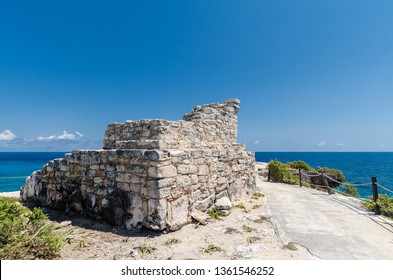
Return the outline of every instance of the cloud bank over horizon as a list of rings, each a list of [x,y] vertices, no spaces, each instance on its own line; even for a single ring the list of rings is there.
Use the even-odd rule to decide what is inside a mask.
[[[0,135],[0,151],[68,151],[76,149],[97,149],[101,148],[101,140],[93,138],[86,138],[84,134],[77,131],[73,133],[69,133],[66,131],[59,135],[39,136],[35,138],[19,137],[13,132],[9,129],[5,129]]]

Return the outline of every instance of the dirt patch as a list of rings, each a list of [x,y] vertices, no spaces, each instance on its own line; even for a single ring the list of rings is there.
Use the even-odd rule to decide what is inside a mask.
[[[289,249],[281,244],[274,230],[269,218],[269,211],[266,204],[266,198],[245,197],[237,203],[241,203],[242,207],[233,208],[228,216],[217,219],[210,218],[207,224],[203,225],[197,222],[187,225],[175,232],[159,232],[148,230],[140,230],[131,232],[119,227],[112,227],[106,224],[80,217],[71,218],[60,212],[47,210],[48,215],[59,224],[60,229],[65,235],[67,244],[62,250],[60,258],[76,260],[101,259],[105,260],[122,259],[188,260],[219,259],[233,260],[242,259],[274,259],[278,260],[291,259],[314,259],[307,250],[299,245],[293,244],[298,250]]]

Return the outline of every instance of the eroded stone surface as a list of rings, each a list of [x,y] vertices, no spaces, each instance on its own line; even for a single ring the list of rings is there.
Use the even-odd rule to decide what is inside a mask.
[[[206,211],[223,201],[227,204],[238,199],[247,192],[255,189],[255,161],[253,153],[246,152],[244,145],[237,144],[237,113],[240,103],[236,98],[225,102],[198,106],[180,121],[150,120],[127,121],[121,124],[117,123],[109,124],[105,134],[103,150],[74,151],[63,158],[54,160],[45,165],[42,170],[34,172],[27,180],[21,191],[22,200],[33,201],[40,205],[83,214],[95,219],[102,219],[113,225],[122,225],[131,230],[142,226],[159,230],[167,228],[175,230],[190,222],[193,212]]]

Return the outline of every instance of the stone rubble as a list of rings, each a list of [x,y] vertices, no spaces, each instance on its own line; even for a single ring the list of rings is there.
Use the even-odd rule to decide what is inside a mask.
[[[246,193],[255,189],[255,158],[253,153],[246,152],[244,145],[237,144],[237,114],[240,102],[235,98],[226,102],[197,106],[191,113],[187,114],[179,121],[155,120],[140,120],[109,124],[104,137],[103,150],[79,150],[65,155],[64,159],[56,159],[46,164],[43,169],[32,174],[21,189],[21,198],[26,201],[32,201],[40,205],[72,212],[84,214],[94,219],[103,220],[112,225],[123,225],[130,230],[143,227],[159,230],[167,229],[176,230],[192,221],[191,213],[205,212],[221,201],[229,202],[238,200]]]

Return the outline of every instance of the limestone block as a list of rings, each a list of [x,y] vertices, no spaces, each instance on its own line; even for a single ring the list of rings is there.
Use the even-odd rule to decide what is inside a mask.
[[[171,187],[160,188],[156,187],[148,187],[149,194],[149,198],[158,199],[164,198],[168,198],[171,194]]]
[[[129,230],[136,228],[143,222],[144,218],[143,205],[142,199],[138,194],[132,193],[128,193],[125,200],[126,202],[126,213],[127,211],[125,218],[125,227]]]
[[[188,197],[186,196],[181,196],[181,197],[168,203],[168,220],[167,222],[170,230],[177,230],[179,229],[186,224],[190,223],[191,222],[191,218],[189,215],[189,210],[188,212],[189,204]]]
[[[143,175],[146,171],[146,167],[142,165],[133,165],[126,168],[126,169],[128,173],[136,174],[139,175]]]
[[[116,166],[116,171],[119,172],[126,172],[126,167],[122,165],[118,165],[120,166]]]
[[[162,188],[167,187],[172,187],[175,183],[175,178],[165,178],[163,179],[159,179],[158,182],[158,187]]]
[[[212,195],[211,195],[205,199],[194,202],[194,208],[203,212],[204,212],[214,204],[215,196],[213,193]]]
[[[217,200],[215,203],[215,208],[218,210],[230,210],[232,208],[232,204],[228,197],[222,197],[218,199]]]
[[[117,185],[118,189],[120,189],[122,191],[126,192],[130,192],[130,184],[122,182],[118,182]]]
[[[178,173],[181,174],[193,174],[197,173],[198,168],[196,167],[198,166],[192,165],[179,165],[177,168]]]
[[[199,181],[197,180],[199,180],[197,175],[193,174],[190,176],[191,182],[191,184],[194,185],[198,183]]]
[[[209,174],[209,166],[205,165],[202,165],[198,166],[198,175],[203,175],[205,176]]]
[[[201,183],[207,183],[209,179],[209,177],[207,176],[198,176],[198,182]]]
[[[194,209],[193,209],[190,214],[190,216],[198,222],[203,225],[206,225],[208,222],[209,216],[205,213],[201,211]]]
[[[182,188],[187,187],[185,186],[189,186],[193,183],[191,183],[191,178],[189,176],[185,175],[179,175],[181,176],[177,176],[176,181],[177,186],[181,187]]]
[[[148,170],[148,176],[154,178],[167,178],[174,177],[177,175],[177,171],[176,167],[172,165],[167,165],[169,166],[157,167],[149,167]]]
[[[144,226],[155,230],[162,230],[166,227],[167,223],[167,200],[165,199],[149,199],[148,204],[148,216],[147,221],[144,221]]]
[[[99,177],[95,177],[94,179],[94,183],[96,184],[100,184],[103,183],[103,178]]]

